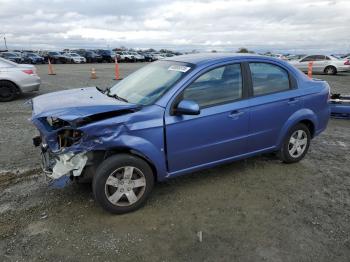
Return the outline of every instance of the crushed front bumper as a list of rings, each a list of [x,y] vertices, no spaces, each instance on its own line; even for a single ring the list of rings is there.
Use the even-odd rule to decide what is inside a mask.
[[[63,176],[67,175],[80,176],[87,162],[88,158],[86,152],[77,153],[77,154],[70,152],[62,154],[55,154],[49,149],[48,145],[42,142],[40,137],[36,137],[32,139],[35,146],[40,146],[41,152],[41,166],[44,173],[49,177],[53,179],[57,179]]]

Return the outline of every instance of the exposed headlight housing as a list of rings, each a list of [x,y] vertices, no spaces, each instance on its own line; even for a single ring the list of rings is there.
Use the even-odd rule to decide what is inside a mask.
[[[62,127],[69,126],[69,123],[68,122],[58,118],[54,117],[47,117],[46,120],[49,125],[54,129],[57,129]]]
[[[71,146],[75,144],[80,140],[83,135],[83,132],[79,130],[73,129],[63,129],[59,131],[58,130],[57,136],[59,147],[60,148],[70,147]]]

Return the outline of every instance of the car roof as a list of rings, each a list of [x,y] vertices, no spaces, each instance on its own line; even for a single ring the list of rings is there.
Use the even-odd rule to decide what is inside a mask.
[[[209,62],[219,62],[223,60],[238,58],[261,58],[262,56],[254,54],[240,53],[199,53],[195,54],[190,54],[177,56],[169,57],[163,60],[170,61],[175,61],[189,63],[195,64],[197,65]]]

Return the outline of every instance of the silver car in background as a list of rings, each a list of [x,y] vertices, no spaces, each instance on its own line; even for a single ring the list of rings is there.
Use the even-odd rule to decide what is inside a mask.
[[[350,71],[350,61],[345,59],[340,59],[336,57],[329,55],[309,55],[304,57],[299,60],[293,60],[288,62],[305,73],[306,72],[308,71],[308,66],[309,62],[313,62],[312,71],[314,73],[324,73],[330,75],[334,75],[338,73],[339,72],[343,72]]]
[[[67,58],[69,62],[70,59],[70,62],[75,63],[86,63],[86,61],[87,61],[85,57],[83,57],[76,53],[64,53],[63,56],[64,54]]]
[[[36,67],[32,65],[22,64],[18,64],[2,58],[0,58],[0,102],[5,102],[13,100],[23,93],[35,91],[39,90],[40,85],[41,81],[37,73]]]

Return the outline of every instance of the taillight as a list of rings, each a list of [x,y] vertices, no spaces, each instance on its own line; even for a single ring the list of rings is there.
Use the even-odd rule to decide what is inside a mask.
[[[345,65],[350,65],[350,61],[348,60],[346,60],[344,64]]]
[[[28,70],[23,70],[21,71],[29,75],[35,75],[35,74],[34,70],[30,69],[26,69]]]

